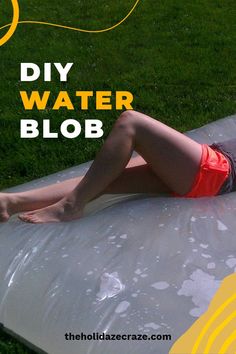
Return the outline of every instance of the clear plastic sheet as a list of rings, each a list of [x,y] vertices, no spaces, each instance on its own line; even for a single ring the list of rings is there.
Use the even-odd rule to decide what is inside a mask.
[[[82,220],[65,223],[36,225],[23,223],[15,216],[7,223],[0,225],[0,321],[6,328],[32,344],[50,354],[118,354],[122,353],[137,354],[168,353],[176,339],[183,334],[206,309],[224,277],[236,270],[236,194],[233,193],[211,198],[189,199],[172,198],[167,196],[157,197],[145,195],[106,195],[89,204],[85,216]],[[222,141],[235,136],[236,128],[236,116],[231,116],[187,133],[197,141],[206,143]],[[129,340],[105,341],[89,340],[91,341],[65,340],[65,333],[77,334],[108,333],[121,334],[170,334],[173,338],[169,341],[135,341]],[[10,189],[10,191],[21,191],[46,185],[83,174],[88,169],[89,163]]]

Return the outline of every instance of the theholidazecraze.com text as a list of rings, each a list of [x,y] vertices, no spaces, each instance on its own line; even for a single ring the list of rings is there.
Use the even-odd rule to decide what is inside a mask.
[[[171,335],[169,334],[151,334],[149,335],[141,333],[131,334],[126,334],[102,333],[95,332],[87,334],[86,334],[82,332],[80,334],[76,334],[69,332],[65,334],[65,340],[69,341],[73,340],[81,341],[92,340],[113,341],[127,340],[138,341],[142,341],[142,340],[146,341],[150,340],[165,341],[171,341],[172,339]]]

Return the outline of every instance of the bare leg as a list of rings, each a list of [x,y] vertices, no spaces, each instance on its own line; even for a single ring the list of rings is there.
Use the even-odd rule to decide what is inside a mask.
[[[20,212],[25,211],[29,211],[45,207],[52,204],[56,203],[72,191],[81,180],[83,176],[71,179],[45,187],[18,193],[0,193],[0,222],[7,221],[11,215]]]
[[[73,191],[75,187],[79,184],[84,176],[80,176],[75,178],[66,180],[62,182],[36,189],[18,193],[0,193],[0,222],[7,221],[11,215],[16,213],[35,210],[41,208],[54,204],[66,196]],[[131,159],[127,166],[120,176],[110,184],[104,192],[104,194],[109,193],[109,194],[124,193],[167,193],[169,190],[167,186],[159,179],[147,164],[140,156]]]
[[[104,192],[109,185],[121,175],[131,156],[133,150],[138,151],[140,155],[144,158],[155,174],[172,190],[180,194],[185,194],[190,190],[199,166],[201,158],[201,146],[196,142],[162,123],[140,113],[132,111],[126,111],[120,116],[103,146],[86,175],[70,194],[56,203],[43,209],[21,216],[23,220],[36,223],[40,222],[67,221],[82,217],[84,207],[90,200]]]

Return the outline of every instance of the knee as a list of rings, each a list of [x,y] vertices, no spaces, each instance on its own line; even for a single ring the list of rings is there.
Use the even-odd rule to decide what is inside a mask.
[[[115,128],[125,130],[123,131],[135,133],[134,132],[135,130],[136,118],[137,112],[136,112],[132,110],[129,110],[122,112],[115,124]]]
[[[139,113],[133,110],[127,110],[123,112],[122,112],[118,119],[119,120],[123,120],[130,121],[134,119],[136,117],[137,117],[138,114]]]

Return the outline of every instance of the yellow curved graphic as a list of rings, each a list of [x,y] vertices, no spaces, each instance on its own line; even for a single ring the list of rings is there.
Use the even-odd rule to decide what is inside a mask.
[[[234,311],[231,315],[224,320],[212,333],[209,337],[207,342],[206,347],[204,351],[204,353],[208,354],[210,353],[210,349],[213,344],[217,338],[217,337],[225,328],[232,320],[236,318],[236,311]]]
[[[206,312],[188,329],[186,333],[177,340],[172,347],[169,354],[181,354],[185,353],[194,354],[210,354],[214,353],[223,354],[236,354],[236,292],[235,288],[236,280],[236,274],[234,273],[224,279],[220,287],[216,293]]]
[[[13,34],[18,24],[34,24],[43,25],[62,28],[65,29],[76,31],[88,33],[100,33],[110,31],[121,25],[121,24],[127,20],[134,11],[140,1],[141,0],[136,0],[133,6],[126,16],[117,23],[112,26],[102,29],[94,30],[90,30],[73,27],[58,24],[41,21],[34,21],[30,20],[24,21],[19,21],[19,9],[18,0],[10,0],[12,1],[13,9],[13,20],[11,24],[7,24],[1,27],[0,26],[0,30],[1,30],[5,28],[10,27],[10,28],[6,35],[1,38],[0,39],[0,46],[7,42]]]
[[[234,330],[232,334],[228,337],[226,341],[225,341],[220,349],[219,354],[225,354],[229,353],[228,350],[230,346],[231,348],[231,344],[235,341],[236,341],[236,330]],[[235,354],[236,350],[236,349],[233,350],[235,351],[231,353],[234,354]],[[233,347],[235,348],[235,346]]]
[[[6,34],[2,37],[0,39],[0,46],[1,46],[5,43],[11,38],[15,31],[19,22],[19,9],[18,0],[11,0],[13,9],[13,12],[12,23],[6,26],[4,26],[1,28],[10,27]]]

